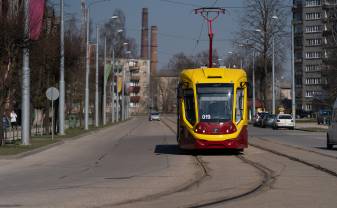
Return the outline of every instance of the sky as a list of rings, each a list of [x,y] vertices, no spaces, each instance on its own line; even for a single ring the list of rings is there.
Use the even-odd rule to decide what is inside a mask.
[[[121,9],[125,13],[126,19],[126,31],[128,37],[132,37],[136,39],[139,53],[140,53],[141,21],[141,16],[142,8],[147,7],[149,10],[149,27],[154,26],[158,26],[158,69],[164,69],[170,59],[175,53],[183,52],[188,55],[193,55],[204,50],[208,50],[208,40],[207,25],[201,16],[194,14],[193,9],[200,7],[209,7],[213,6],[226,8],[226,13],[218,18],[213,27],[215,32],[214,40],[215,40],[213,47],[217,49],[220,57],[226,56],[227,52],[232,50],[232,46],[230,39],[235,36],[235,32],[239,30],[239,14],[242,13],[242,4],[243,0],[112,0],[94,4],[91,8],[90,14],[93,22],[98,23],[102,22],[112,16],[114,9]],[[75,15],[79,20],[81,16],[80,8],[80,0],[65,0],[65,12],[66,16]],[[52,0],[57,9],[60,0]],[[90,3],[95,0],[86,0]]]

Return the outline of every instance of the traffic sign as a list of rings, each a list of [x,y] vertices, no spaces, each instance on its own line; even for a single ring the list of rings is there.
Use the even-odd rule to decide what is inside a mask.
[[[54,87],[51,87],[47,89],[46,94],[47,98],[52,101],[56,101],[54,100],[58,99],[59,95],[59,91],[58,89]]]

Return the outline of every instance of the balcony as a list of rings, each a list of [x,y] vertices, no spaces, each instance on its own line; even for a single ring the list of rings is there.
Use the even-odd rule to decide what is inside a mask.
[[[132,82],[139,82],[140,78],[140,76],[138,75],[131,75],[130,80]]]
[[[297,58],[296,60],[295,58],[295,63],[302,63],[302,58]]]
[[[123,68],[123,66],[121,65],[115,65],[114,68],[114,70],[118,73],[122,72]]]
[[[140,68],[136,66],[130,66],[129,69],[131,73],[139,73]]]
[[[130,98],[130,102],[133,103],[139,103],[140,100],[140,96],[131,96]]]
[[[334,9],[336,5],[335,1],[332,1],[326,0],[322,2],[322,9],[325,10],[330,9]]]
[[[130,93],[136,93],[136,94],[140,92],[140,86],[129,86],[128,91]]]

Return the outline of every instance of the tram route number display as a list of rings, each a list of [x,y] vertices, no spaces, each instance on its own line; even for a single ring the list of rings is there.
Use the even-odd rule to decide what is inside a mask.
[[[203,113],[202,118],[202,119],[207,120],[211,119],[211,115],[208,114],[204,115]]]

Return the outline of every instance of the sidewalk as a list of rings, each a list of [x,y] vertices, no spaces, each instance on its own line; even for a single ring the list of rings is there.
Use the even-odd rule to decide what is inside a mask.
[[[328,125],[318,125],[317,122],[296,122],[296,127],[294,128],[298,130],[309,131],[320,131],[324,132],[327,131],[328,127]]]

